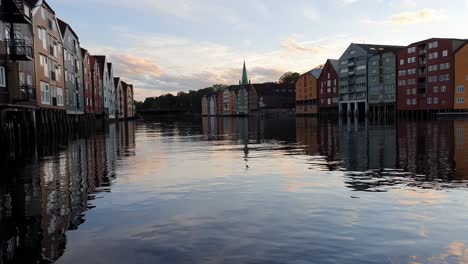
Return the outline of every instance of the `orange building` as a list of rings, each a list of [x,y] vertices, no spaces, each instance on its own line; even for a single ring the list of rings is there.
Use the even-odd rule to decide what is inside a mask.
[[[322,70],[321,68],[317,68],[305,73],[300,76],[296,83],[296,115],[316,115],[318,112],[318,80],[320,76]]]
[[[454,110],[468,110],[468,99],[466,91],[468,88],[468,41],[458,49],[455,53],[455,69],[454,88],[455,86],[454,95]]]

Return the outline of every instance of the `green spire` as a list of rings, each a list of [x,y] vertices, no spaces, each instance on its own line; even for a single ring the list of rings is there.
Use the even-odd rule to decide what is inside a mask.
[[[246,68],[245,61],[244,62],[243,69],[242,80],[241,84],[244,85],[248,85],[249,81],[248,82],[247,72]]]

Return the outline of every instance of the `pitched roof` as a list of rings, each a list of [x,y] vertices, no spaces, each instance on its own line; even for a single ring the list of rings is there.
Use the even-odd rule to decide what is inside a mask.
[[[329,59],[326,61],[330,63],[330,64],[337,73],[339,70],[339,60],[335,59]]]
[[[75,31],[73,29],[69,24],[57,17],[57,19],[62,36],[64,36],[66,29],[70,30],[70,31],[79,41],[79,38]]]
[[[404,47],[402,46],[389,45],[371,44],[367,44],[351,43],[359,47],[368,53],[375,54],[375,53],[388,52],[394,52]]]
[[[106,60],[106,56],[100,55],[94,55],[92,56],[97,62],[97,63],[99,66],[101,70],[100,71],[100,75],[101,79],[103,78],[103,74]]]

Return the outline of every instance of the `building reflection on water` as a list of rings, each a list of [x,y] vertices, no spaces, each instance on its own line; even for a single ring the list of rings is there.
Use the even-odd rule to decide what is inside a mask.
[[[375,122],[350,119],[343,119],[332,121],[324,121],[313,118],[302,118],[278,120],[251,118],[213,118],[202,118],[203,131],[209,140],[222,140],[228,137],[233,140],[241,140],[245,141],[244,152],[249,152],[249,147],[264,140],[275,140],[287,146],[296,143],[288,153],[301,155],[305,154],[311,157],[320,165],[320,169],[345,171],[348,178],[346,182],[351,189],[366,191],[381,191],[380,187],[390,186],[404,182],[410,185],[418,186],[424,183],[438,181],[451,182],[468,179],[468,120],[444,121],[433,120],[429,121],[397,120]]]
[[[123,156],[130,156],[135,154],[135,125],[132,121],[127,123],[111,124],[107,134],[96,134],[84,139],[64,139],[50,140],[45,144],[33,147],[20,153],[8,154],[13,160],[3,161],[0,165],[2,172],[0,187],[0,263],[34,263],[53,262],[63,255],[66,245],[66,231],[77,229],[84,221],[84,212],[91,208],[89,201],[93,199],[97,193],[108,190],[116,170],[116,160]]]

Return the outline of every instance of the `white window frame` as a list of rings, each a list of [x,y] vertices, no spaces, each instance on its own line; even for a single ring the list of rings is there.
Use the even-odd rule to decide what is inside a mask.
[[[42,82],[40,82],[41,96],[41,103],[44,105],[50,105],[50,89],[49,84]]]
[[[0,66],[0,86],[2,87],[6,87],[6,73],[5,68]]]

